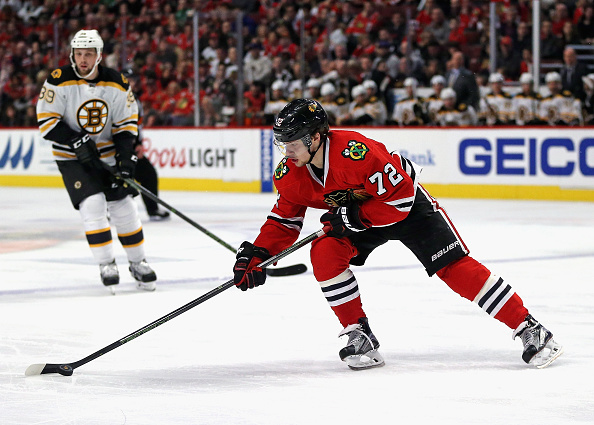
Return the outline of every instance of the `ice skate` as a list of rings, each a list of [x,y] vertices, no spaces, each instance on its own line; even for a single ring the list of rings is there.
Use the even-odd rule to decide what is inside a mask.
[[[138,288],[148,291],[154,291],[156,288],[156,284],[155,282],[157,278],[155,273],[144,259],[138,262],[130,262],[129,270],[134,278],[136,279]]]
[[[170,213],[167,211],[155,210],[157,211],[151,212],[149,214],[149,220],[152,221],[165,221],[170,219]]]
[[[377,339],[371,330],[368,323],[368,319],[365,317],[359,319],[358,323],[347,326],[344,330],[340,332],[339,336],[348,335],[348,342],[346,346],[339,351],[339,355],[342,361],[345,361],[349,367],[354,370],[360,370],[375,367],[379,367],[385,365],[384,360],[378,350],[380,345]]]
[[[513,333],[512,337],[520,336],[524,347],[522,358],[526,363],[531,364],[538,368],[544,368],[548,366],[563,353],[563,347],[553,340],[553,334],[538,322],[529,314],[524,321]]]
[[[105,286],[109,288],[112,294],[115,294],[114,285],[117,285],[119,282],[119,272],[114,259],[110,263],[100,264],[100,274],[102,282]]]

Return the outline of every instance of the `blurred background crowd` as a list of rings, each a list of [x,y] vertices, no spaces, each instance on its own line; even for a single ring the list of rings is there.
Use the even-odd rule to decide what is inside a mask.
[[[0,0],[0,127],[37,126],[35,105],[41,86],[53,68],[69,64],[69,40],[79,29],[98,29],[104,41],[103,65],[121,70],[127,76],[144,111],[144,126],[268,126],[285,103],[297,97],[316,98],[327,108],[332,125],[585,125],[594,123],[594,47],[594,0],[540,0],[540,81],[533,81],[532,0],[501,1],[496,3],[496,66],[490,65],[490,0],[322,0],[160,0],[86,0]]]

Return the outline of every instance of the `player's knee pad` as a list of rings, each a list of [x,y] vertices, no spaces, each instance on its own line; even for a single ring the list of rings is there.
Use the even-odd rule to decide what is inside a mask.
[[[122,199],[115,201],[110,201],[106,203],[109,211],[112,222],[117,226],[128,226],[133,223],[138,227],[140,226],[140,222],[138,214],[138,208],[136,203],[131,196],[127,196]]]
[[[98,193],[85,198],[80,204],[79,209],[83,222],[87,223],[98,222],[102,222],[107,223],[107,202],[104,193]]]
[[[324,237],[314,240],[310,253],[314,276],[318,282],[327,281],[338,276],[349,268],[349,262],[351,258],[357,254],[357,250],[347,238],[340,239],[329,237]]]

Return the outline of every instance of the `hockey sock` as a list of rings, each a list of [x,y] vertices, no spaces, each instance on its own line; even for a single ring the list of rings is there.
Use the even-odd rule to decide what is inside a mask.
[[[343,327],[353,324],[358,323],[359,318],[365,317],[361,301],[357,282],[351,270],[349,268],[336,277],[319,283],[328,303],[338,318]]]
[[[114,258],[111,229],[107,217],[107,203],[103,192],[89,196],[82,201],[79,206],[79,212],[82,218],[86,237],[92,253],[98,264],[103,264],[111,262]]]
[[[129,261],[136,262],[143,260],[145,257],[143,232],[141,222],[138,213],[137,205],[131,196],[126,196],[125,198],[117,201],[110,201],[107,203],[110,214],[111,221],[117,229],[118,237],[126,252]]]
[[[505,324],[512,329],[516,329],[528,314],[528,310],[524,306],[522,300],[508,284],[504,283],[503,279],[493,274],[483,265],[468,255],[439,270],[437,274],[449,287],[461,296],[478,304],[486,313]]]
[[[347,238],[340,239],[329,237],[317,238],[312,244],[311,258],[314,274],[330,306],[338,318],[343,327],[358,323],[359,318],[365,317],[359,293],[357,281],[349,267],[349,260],[358,253],[356,249]]]

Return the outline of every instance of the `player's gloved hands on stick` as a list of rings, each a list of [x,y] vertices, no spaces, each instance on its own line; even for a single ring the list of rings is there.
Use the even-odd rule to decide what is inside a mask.
[[[134,179],[135,169],[137,161],[137,157],[134,153],[130,152],[131,153],[120,153],[116,154],[116,166],[119,173],[122,178]],[[120,181],[122,185],[125,189],[127,193],[133,196],[138,196],[138,191],[134,187],[130,186],[125,182]]]
[[[338,238],[346,237],[355,233],[363,231],[370,227],[362,222],[359,215],[359,205],[354,202],[347,206],[337,207],[323,214],[320,219],[328,236]]]
[[[97,168],[99,168],[99,153],[95,144],[90,138],[88,134],[83,132],[78,134],[70,140],[69,144],[72,148],[78,160],[82,165],[89,166],[93,166],[97,165]]]
[[[134,178],[135,170],[137,162],[137,157],[134,153],[122,154],[116,154],[116,160],[117,168],[122,177],[127,178]]]
[[[241,245],[237,252],[236,258],[236,262],[234,266],[234,282],[237,287],[243,291],[245,291],[264,284],[266,279],[266,270],[255,266],[272,257],[265,248],[255,246],[249,242],[245,241]]]

